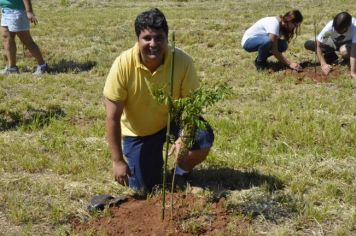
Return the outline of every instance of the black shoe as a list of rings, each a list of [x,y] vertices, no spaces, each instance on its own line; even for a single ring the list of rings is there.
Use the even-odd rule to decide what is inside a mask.
[[[329,64],[330,64],[336,61],[337,59],[338,61],[338,57],[336,53],[334,52],[328,52],[330,53],[325,53],[324,55],[325,61]]]
[[[267,65],[266,61],[258,61],[256,57],[255,62],[255,66],[257,71],[259,71],[266,70],[268,66]]]

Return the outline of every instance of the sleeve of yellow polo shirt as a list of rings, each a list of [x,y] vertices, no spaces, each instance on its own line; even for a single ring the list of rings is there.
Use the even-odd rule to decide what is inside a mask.
[[[181,93],[182,97],[184,97],[188,95],[193,91],[199,88],[199,81],[197,75],[196,70],[194,66],[193,60],[189,57],[188,61],[186,58],[185,61],[187,62],[185,70],[185,74],[184,78],[182,82]]]
[[[110,100],[115,101],[125,101],[127,97],[127,91],[126,89],[124,75],[122,67],[122,57],[118,56],[112,65],[112,66],[107,77],[103,92],[104,96]]]

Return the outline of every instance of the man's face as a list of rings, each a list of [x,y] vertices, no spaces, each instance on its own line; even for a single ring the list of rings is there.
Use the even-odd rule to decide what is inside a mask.
[[[164,29],[158,30],[149,28],[147,29],[142,30],[138,38],[138,42],[141,58],[143,64],[150,68],[152,66],[157,67],[163,63],[164,54],[168,43],[166,33],[162,30]],[[155,69],[157,68],[152,68]]]
[[[346,33],[348,31],[348,27],[343,28],[335,31],[337,31],[337,33],[342,34]]]

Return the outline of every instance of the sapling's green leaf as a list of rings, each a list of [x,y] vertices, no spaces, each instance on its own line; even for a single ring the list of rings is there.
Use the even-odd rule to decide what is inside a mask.
[[[153,94],[157,101],[160,103],[170,104],[170,111],[171,119],[175,121],[179,124],[181,130],[185,137],[184,142],[187,148],[191,147],[195,134],[198,129],[206,129],[206,123],[201,119],[205,109],[223,99],[231,93],[232,89],[225,84],[221,85],[217,85],[211,88],[202,87],[192,92],[187,96],[183,98],[175,99],[168,95],[163,88],[157,88],[153,90]]]

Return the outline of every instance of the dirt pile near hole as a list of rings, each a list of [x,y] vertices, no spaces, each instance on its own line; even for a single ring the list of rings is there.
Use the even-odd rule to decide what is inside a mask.
[[[78,233],[90,232],[95,235],[102,233],[109,235],[198,235],[213,235],[219,232],[224,232],[230,222],[230,216],[224,207],[224,198],[221,198],[218,202],[212,203],[206,201],[206,199],[192,194],[178,193],[173,194],[174,203],[173,220],[171,217],[171,196],[169,193],[166,200],[167,207],[166,208],[164,221],[161,220],[161,207],[162,203],[161,196],[154,196],[146,200],[129,199],[129,201],[118,206],[108,210],[108,214],[105,214],[89,222],[82,223],[75,219],[72,225],[75,232]],[[242,220],[238,223],[234,223],[234,228],[241,233],[246,232],[250,223],[246,220]]]
[[[302,72],[298,72],[288,69],[285,70],[281,72],[281,75],[277,78],[281,80],[287,77],[292,77],[297,78],[298,82],[302,82],[308,80],[312,80],[319,83],[322,82],[329,82],[332,80],[337,79],[344,74],[339,70],[339,68],[334,66],[333,70],[327,75],[324,75],[321,70],[320,66],[319,65],[316,69],[316,71],[314,67],[310,67],[304,68]]]

